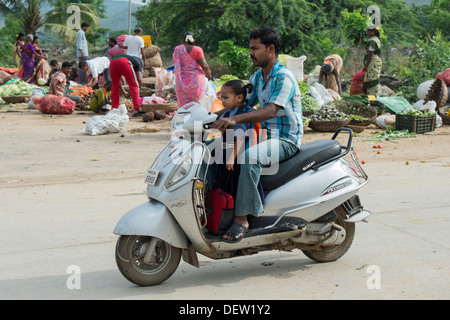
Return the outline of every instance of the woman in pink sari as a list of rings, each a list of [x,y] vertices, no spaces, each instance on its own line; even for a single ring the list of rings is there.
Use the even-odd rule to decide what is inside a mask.
[[[211,71],[206,61],[202,48],[194,45],[195,41],[193,32],[188,32],[184,34],[183,43],[176,47],[173,54],[174,62],[174,71],[176,79],[176,90],[178,105],[180,107],[190,102],[199,102],[204,95],[205,94],[206,78],[211,79]]]

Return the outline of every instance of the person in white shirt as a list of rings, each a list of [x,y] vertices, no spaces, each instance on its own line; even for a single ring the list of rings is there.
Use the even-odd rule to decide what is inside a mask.
[[[91,79],[87,85],[88,86],[97,89],[98,87],[98,81],[99,77],[103,72],[105,83],[111,82],[111,78],[109,73],[109,69],[110,61],[107,57],[98,57],[93,59],[85,61],[79,61],[79,69],[84,72],[91,74]]]
[[[79,61],[85,61],[89,59],[89,56],[87,40],[85,34],[85,33],[88,29],[90,25],[88,23],[84,22],[81,25],[81,27],[77,33],[76,40],[76,53]],[[79,83],[81,84],[85,84],[86,76],[86,74],[82,71],[80,72],[79,73]]]
[[[127,51],[126,55],[134,56],[140,59],[141,59],[141,63],[145,68],[145,59],[143,59],[144,55],[144,41],[142,37],[141,38],[142,33],[142,29],[138,27],[134,30],[134,35],[131,36],[131,35],[126,38],[123,44],[123,48],[128,50]]]

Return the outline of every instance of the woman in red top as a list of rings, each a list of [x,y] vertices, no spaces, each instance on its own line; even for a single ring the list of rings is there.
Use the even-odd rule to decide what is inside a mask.
[[[176,79],[176,90],[178,105],[180,107],[190,102],[199,102],[202,97],[204,96],[206,83],[205,76],[210,80],[211,78],[211,71],[206,61],[202,48],[194,45],[195,41],[194,34],[191,32],[186,32],[183,39],[183,43],[175,48],[173,55],[175,68],[174,71]]]

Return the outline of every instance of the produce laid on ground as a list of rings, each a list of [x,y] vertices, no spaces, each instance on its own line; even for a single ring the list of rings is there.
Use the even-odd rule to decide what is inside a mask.
[[[314,114],[310,116],[311,121],[334,121],[349,120],[349,119],[348,115],[342,112],[339,112],[336,108],[332,107],[329,107],[325,106],[319,110],[314,113]]]
[[[75,109],[75,102],[67,97],[48,94],[42,97],[33,98],[33,102],[37,110],[45,114],[71,114]]]
[[[76,95],[82,97],[89,94],[94,93],[94,91],[91,87],[84,85],[78,85],[80,86],[75,86],[70,89],[69,94],[72,95]]]
[[[436,112],[433,112],[425,110],[419,110],[414,108],[410,108],[400,113],[400,114],[405,115],[415,116],[424,117],[436,115]]]
[[[1,86],[0,87],[0,97],[24,96],[28,96],[32,94],[33,89],[37,88],[37,86],[32,84],[27,83],[18,78],[14,78],[16,79],[12,79],[5,84]]]

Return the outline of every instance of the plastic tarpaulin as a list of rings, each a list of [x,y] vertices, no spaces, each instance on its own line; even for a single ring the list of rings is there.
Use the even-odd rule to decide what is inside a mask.
[[[412,106],[410,104],[405,98],[401,97],[377,97],[376,100],[380,102],[388,109],[390,110],[386,110],[396,114],[400,113],[410,107]]]

